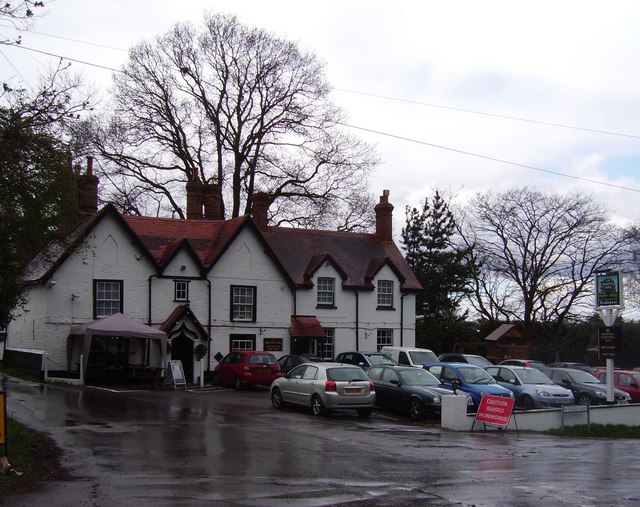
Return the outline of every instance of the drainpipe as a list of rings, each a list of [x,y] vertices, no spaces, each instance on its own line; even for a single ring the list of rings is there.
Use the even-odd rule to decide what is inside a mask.
[[[406,295],[406,292],[405,294],[401,294],[401,303],[400,307],[401,311],[400,316],[400,346],[404,346],[403,342],[404,314],[404,299]]]
[[[207,371],[211,371],[211,345],[212,337],[211,339],[212,319],[212,285],[211,280],[207,277],[205,279],[208,285],[208,319],[207,330],[209,339],[207,349],[207,359],[208,357],[207,366]]]
[[[357,289],[355,290],[356,306],[355,324],[356,342],[356,351],[359,351],[359,293]]]
[[[152,322],[152,279],[154,278],[158,278],[158,275],[153,274],[149,276],[148,281],[148,325],[151,326]]]

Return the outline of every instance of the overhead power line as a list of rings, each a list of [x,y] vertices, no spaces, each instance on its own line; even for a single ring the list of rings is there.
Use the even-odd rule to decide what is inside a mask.
[[[496,162],[502,163],[537,171],[586,182],[640,193],[640,189],[633,188],[581,177],[519,163],[458,149],[405,137],[348,124],[340,122],[337,123],[346,127],[368,132],[405,141],[441,149]]]
[[[108,70],[115,72],[123,73],[123,71],[118,69],[113,68],[85,61],[68,57],[47,52],[27,47],[21,44],[14,47],[42,54],[75,62],[91,66]]]
[[[45,33],[30,29],[21,29],[10,25],[0,24],[0,27],[9,28],[14,29],[19,32],[29,33],[33,33],[44,36],[68,41],[75,42],[82,44],[89,45],[96,47],[101,47],[106,49],[110,49],[118,51],[126,52],[127,50],[122,48],[96,43],[56,35],[50,34]]]
[[[610,131],[593,129],[570,125],[529,119],[520,117],[497,114],[455,107],[423,102],[380,95],[341,88],[334,88],[334,90],[339,91],[389,100],[419,105],[474,114],[537,124],[589,132],[631,138],[640,139],[640,135],[636,135]]]

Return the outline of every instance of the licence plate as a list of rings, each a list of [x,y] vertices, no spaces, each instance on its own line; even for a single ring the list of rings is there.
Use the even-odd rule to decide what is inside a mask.
[[[359,387],[347,387],[344,390],[346,395],[347,394],[360,394],[363,392],[363,388]]]
[[[558,398],[554,400],[554,401],[559,404],[566,404],[571,403],[574,401],[568,398]]]

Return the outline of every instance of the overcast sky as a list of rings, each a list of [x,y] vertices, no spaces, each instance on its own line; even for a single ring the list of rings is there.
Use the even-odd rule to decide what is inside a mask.
[[[235,13],[244,24],[258,26],[314,52],[325,63],[335,102],[345,109],[357,135],[376,146],[382,162],[371,181],[371,192],[377,197],[387,188],[395,208],[394,232],[398,234],[404,222],[405,205],[418,206],[435,188],[455,192],[462,199],[492,189],[498,191],[526,185],[550,192],[585,191],[610,208],[620,224],[640,221],[640,4],[637,0],[596,1],[584,0],[486,1],[424,0],[326,0],[322,2],[247,0],[101,0],[45,0],[46,8],[29,33],[23,33],[23,47],[117,69],[126,61],[128,47],[166,31],[178,21],[200,22],[204,11]],[[37,74],[57,59],[21,48],[0,47],[0,80],[25,81],[35,87]],[[112,71],[75,62],[72,68],[106,93]],[[15,34],[3,21],[0,34]]]

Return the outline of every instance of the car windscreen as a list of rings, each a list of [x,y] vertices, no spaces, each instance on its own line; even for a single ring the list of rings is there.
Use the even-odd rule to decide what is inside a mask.
[[[414,365],[422,365],[426,363],[431,363],[438,362],[438,358],[433,352],[429,351],[410,351],[408,353]]]
[[[372,365],[392,365],[396,364],[394,360],[384,354],[371,354],[366,356],[371,364]]]
[[[460,368],[459,371],[460,374],[465,381],[470,384],[492,384],[497,382],[495,380],[488,372],[481,368],[471,368]]]
[[[573,382],[578,383],[585,383],[589,384],[592,383],[597,384],[601,384],[600,380],[591,374],[581,370],[574,370],[570,371],[566,371],[571,378]]]
[[[432,374],[425,370],[419,369],[412,369],[408,370],[400,371],[399,374],[405,384],[415,386],[436,386],[440,385],[440,381]]]
[[[546,375],[539,370],[535,369],[529,369],[525,370],[518,370],[517,373],[521,380],[525,384],[554,384],[554,382]]]
[[[482,367],[492,366],[492,363],[487,359],[481,356],[469,355],[465,356],[465,357],[469,363]]]
[[[254,354],[249,357],[248,364],[276,364],[276,360],[274,355],[269,354]]]
[[[369,378],[364,371],[360,368],[331,368],[327,370],[327,379],[334,381],[345,381],[347,382],[355,380],[363,380],[367,381]]]

